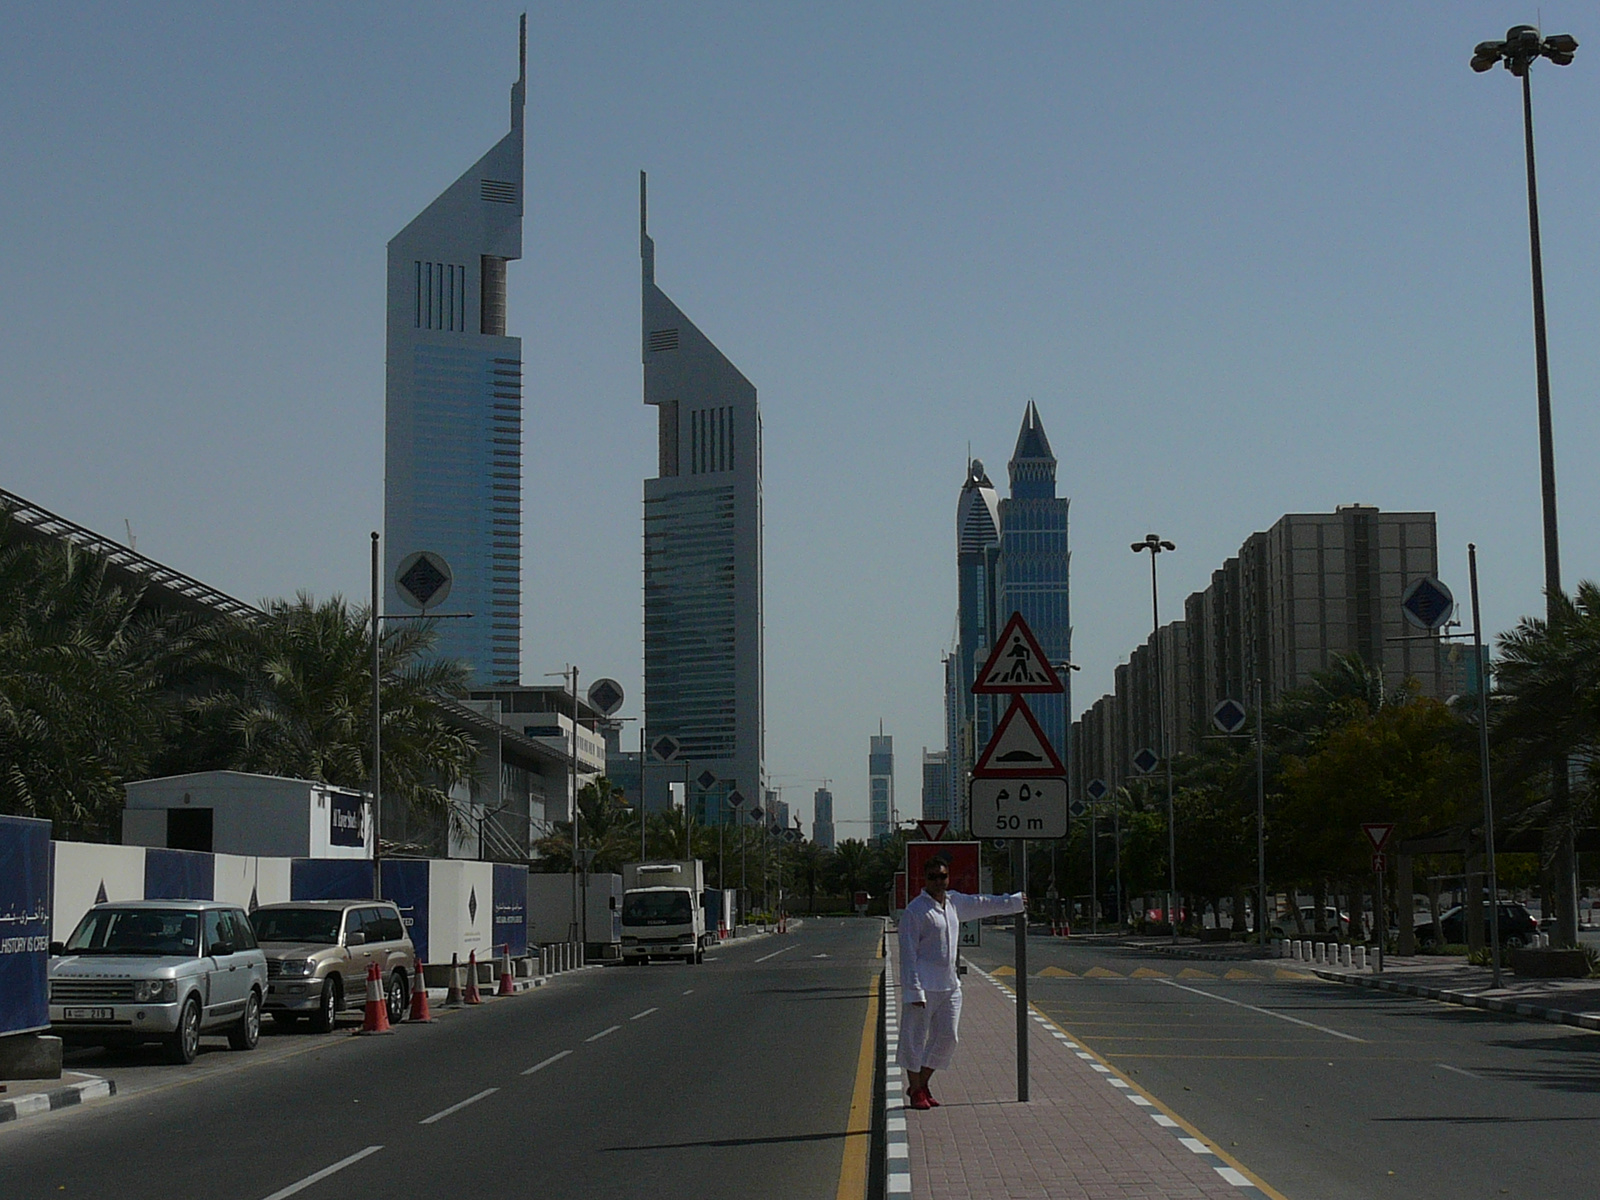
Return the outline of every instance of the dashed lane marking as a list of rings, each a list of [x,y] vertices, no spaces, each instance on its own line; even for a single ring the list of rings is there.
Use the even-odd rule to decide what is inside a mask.
[[[1368,1040],[1354,1035],[1310,1022],[1279,1012],[1172,982],[1166,981],[1167,986],[1242,1008],[1304,1027],[1316,1030],[1355,1043],[1367,1044]]]
[[[570,1055],[573,1052],[569,1049],[554,1054],[522,1072],[524,1076],[534,1074]]]
[[[380,1144],[368,1147],[267,1196],[263,1200],[284,1200],[347,1167],[383,1149]]]
[[[585,1043],[591,1043],[599,1040],[615,1032],[622,1027],[619,1025],[613,1025],[585,1039]]]
[[[756,963],[761,963],[797,948],[795,943],[761,957],[755,960]]]
[[[430,1125],[487,1097],[496,1093],[499,1089],[495,1087],[489,1087],[466,1099],[442,1110],[420,1121],[420,1125]]]
[[[1472,1072],[1449,1064],[1440,1062],[1433,1064],[1436,1066],[1447,1071],[1473,1079],[1482,1079],[1483,1077]]]
[[[651,1007],[628,1018],[632,1021],[636,1021],[654,1013],[660,1010],[658,1007]]]

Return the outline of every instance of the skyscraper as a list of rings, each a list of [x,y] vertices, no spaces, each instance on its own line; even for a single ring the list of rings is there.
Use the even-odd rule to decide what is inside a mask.
[[[711,773],[718,781],[709,788],[691,784],[695,820],[721,820],[728,811],[722,800],[734,787],[750,798],[764,789],[763,636],[761,429],[756,389],[655,283],[654,243],[647,231],[645,177],[641,172],[642,346],[645,403],[658,413],[658,476],[644,482],[644,619],[646,740],[653,745],[665,734],[678,743],[678,762],[649,770],[645,801],[650,808],[665,807],[669,781]]]
[[[922,758],[923,773],[921,815],[924,820],[951,820],[951,811],[949,785],[950,776],[948,751],[940,750],[930,751],[924,746]]]
[[[830,790],[820,787],[814,792],[814,807],[813,840],[819,848],[827,850],[835,848],[836,839],[833,812],[833,796]]]
[[[996,621],[1004,622],[1014,611],[1021,614],[1052,663],[1070,661],[1070,636],[1068,514],[1070,500],[1056,497],[1057,464],[1034,403],[1029,401],[1009,465],[1010,497],[1000,502],[1000,547],[996,583]],[[1070,711],[1070,670],[1059,671],[1065,690],[1062,694],[1030,697],[1029,706],[1065,763],[1068,739],[1065,718]]]
[[[968,775],[977,754],[990,735],[992,707],[987,697],[974,697],[969,689],[996,636],[995,582],[1000,534],[999,500],[980,460],[969,458],[966,478],[959,496],[956,527],[958,580],[956,643],[946,674],[947,722],[954,733],[950,744],[952,817],[959,828],[968,828]]]
[[[468,664],[474,684],[516,684],[520,678],[521,339],[506,336],[506,263],[521,257],[526,40],[524,17],[517,79],[511,89],[510,131],[388,243],[385,492],[386,610],[404,611],[395,573],[407,565],[406,590],[421,601],[443,596],[443,575],[429,560],[406,563],[418,551],[442,557],[454,578],[447,607],[472,617],[439,623],[437,653]]]
[[[869,802],[870,836],[874,841],[888,836],[895,828],[894,794],[894,761],[892,736],[883,735],[880,722],[880,734],[870,737],[869,758]]]

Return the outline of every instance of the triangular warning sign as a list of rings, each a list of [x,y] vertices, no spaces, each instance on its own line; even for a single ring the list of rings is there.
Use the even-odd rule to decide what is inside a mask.
[[[1064,689],[1059,677],[1020,613],[1014,611],[970,688],[974,694],[1062,693]]]
[[[1381,852],[1390,838],[1395,827],[1394,823],[1364,823],[1361,828],[1372,844],[1374,851]]]
[[[928,841],[940,841],[948,829],[949,821],[941,819],[918,819],[915,824],[923,838]]]
[[[1065,775],[1065,768],[1026,703],[1017,697],[1011,704],[972,771],[973,778],[1014,778],[1023,779]]]

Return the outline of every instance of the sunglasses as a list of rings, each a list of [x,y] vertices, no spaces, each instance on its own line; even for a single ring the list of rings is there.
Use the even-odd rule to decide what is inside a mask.
[[[948,879],[949,877],[948,872],[929,872],[926,877],[930,879]]]

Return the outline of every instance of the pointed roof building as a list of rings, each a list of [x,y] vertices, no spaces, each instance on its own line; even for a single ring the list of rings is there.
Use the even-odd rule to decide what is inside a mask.
[[[1012,497],[1016,499],[1055,499],[1055,490],[1057,463],[1035,404],[1030,400],[1025,413],[1009,468]]]

